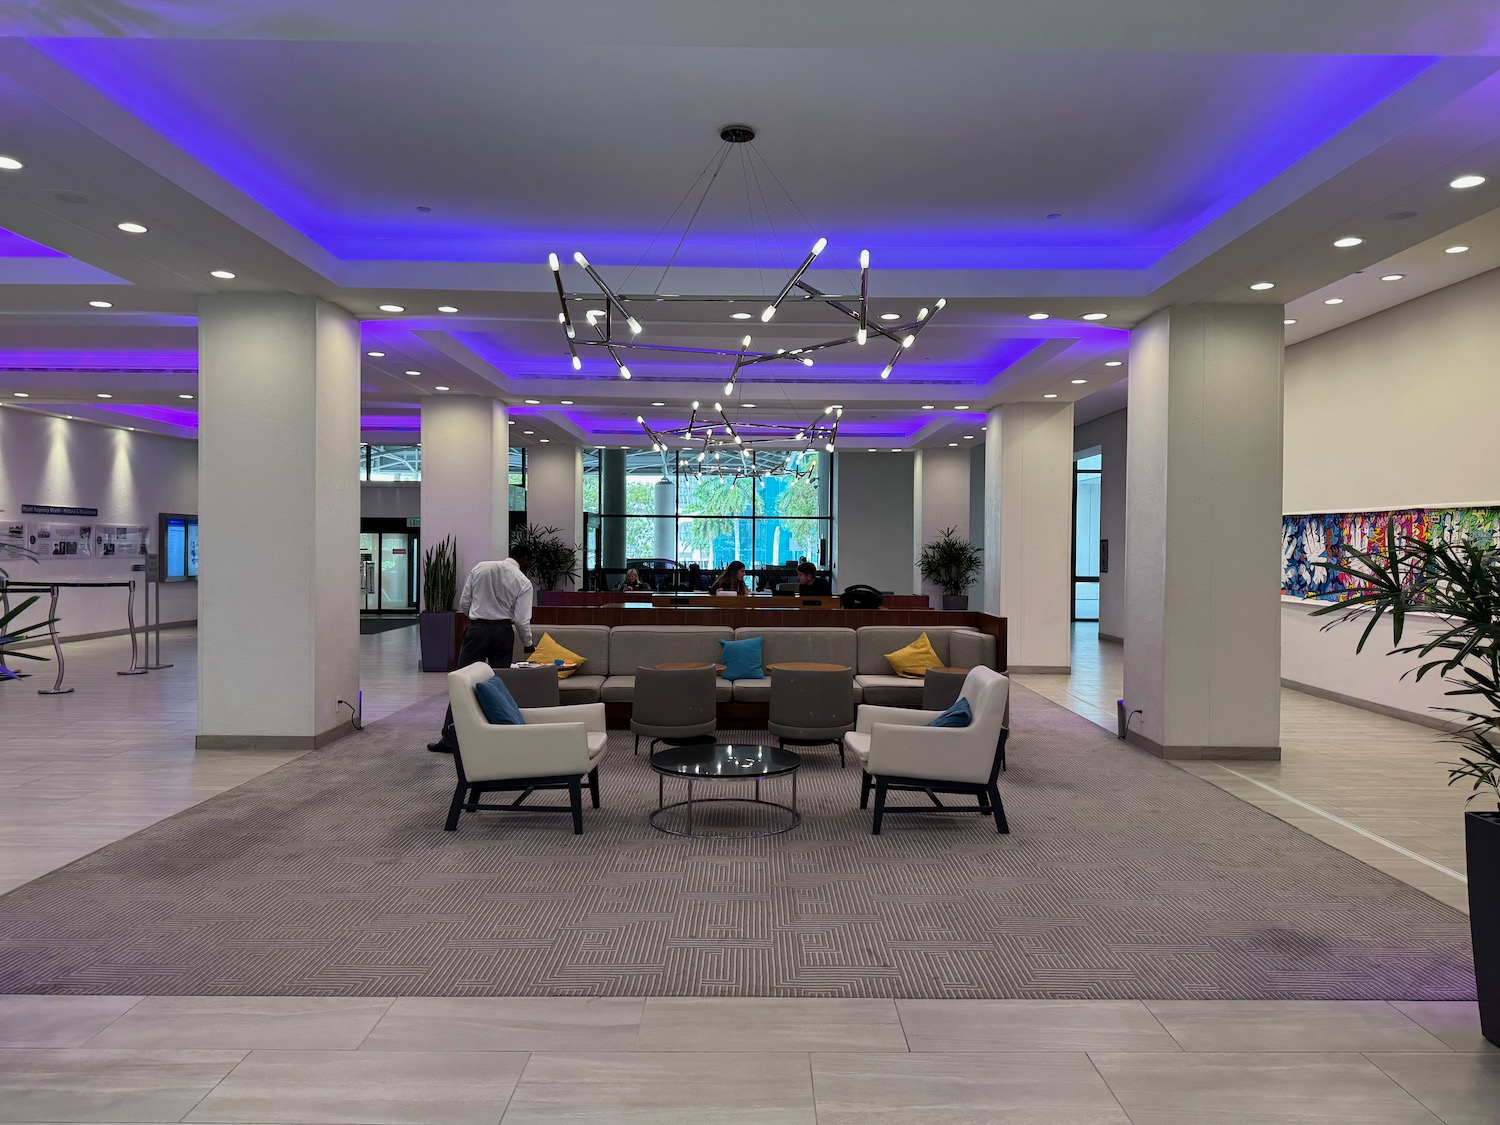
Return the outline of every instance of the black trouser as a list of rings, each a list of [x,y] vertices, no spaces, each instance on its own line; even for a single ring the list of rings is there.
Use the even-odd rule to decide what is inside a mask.
[[[494,667],[509,667],[513,659],[514,629],[512,621],[495,621],[471,619],[465,628],[457,664],[458,669],[482,660]],[[458,748],[451,704],[446,713],[440,737],[442,744],[450,749]]]

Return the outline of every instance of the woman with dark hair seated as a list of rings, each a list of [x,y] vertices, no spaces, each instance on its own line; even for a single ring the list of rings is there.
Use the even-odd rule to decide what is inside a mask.
[[[730,563],[710,588],[711,593],[715,595],[723,594],[748,595],[749,591],[745,580],[746,566],[742,561],[736,560]]]

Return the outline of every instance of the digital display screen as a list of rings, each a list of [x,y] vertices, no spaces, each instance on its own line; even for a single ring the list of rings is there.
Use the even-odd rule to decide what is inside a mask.
[[[161,569],[159,580],[163,582],[177,582],[195,580],[198,575],[198,520],[196,516],[164,514],[160,517]]]

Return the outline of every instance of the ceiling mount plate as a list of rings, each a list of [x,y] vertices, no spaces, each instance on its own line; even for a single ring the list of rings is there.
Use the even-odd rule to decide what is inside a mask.
[[[719,132],[720,139],[725,142],[735,144],[747,143],[754,140],[756,133],[753,127],[742,123],[725,125]]]

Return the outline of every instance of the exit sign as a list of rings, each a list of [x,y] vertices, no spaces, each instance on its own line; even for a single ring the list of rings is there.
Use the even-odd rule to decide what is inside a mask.
[[[419,516],[414,516],[412,517],[406,517],[406,526],[410,528],[415,528],[420,527],[420,523],[421,521]]]

